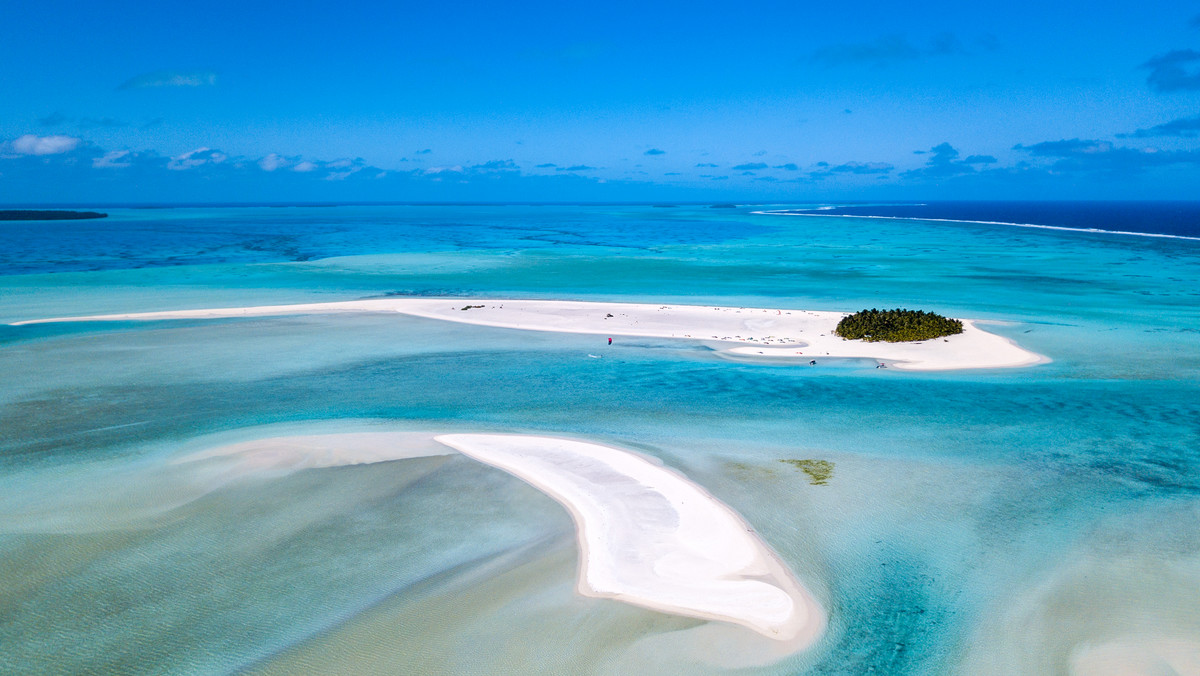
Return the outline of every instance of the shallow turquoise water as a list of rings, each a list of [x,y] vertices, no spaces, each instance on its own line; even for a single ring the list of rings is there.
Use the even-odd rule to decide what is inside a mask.
[[[812,651],[759,668],[769,673],[1067,673],[1090,647],[1125,640],[1200,645],[1200,537],[1193,526],[1200,490],[1200,243],[966,224],[765,216],[741,210],[510,206],[116,211],[107,221],[14,236],[0,278],[0,323],[50,316],[329,300],[408,294],[664,301],[844,310],[905,306],[1003,322],[989,327],[1054,361],[1022,370],[928,374],[882,371],[854,362],[798,367],[725,360],[703,347],[675,341],[541,334],[385,316],[297,317],[0,328],[0,671],[224,672],[251,667],[281,671],[679,672],[721,671],[688,661],[692,621],[574,595],[571,521],[554,502],[518,481],[457,457],[255,476],[213,488],[168,463],[206,439],[266,436],[310,424],[332,431],[387,426],[435,432],[493,430],[581,436],[657,455],[741,512],[831,611],[830,632]],[[821,486],[780,459],[823,459],[835,463],[833,479]]]

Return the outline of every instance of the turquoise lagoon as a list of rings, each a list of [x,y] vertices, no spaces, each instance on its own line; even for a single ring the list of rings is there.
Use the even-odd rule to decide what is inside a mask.
[[[1152,674],[1200,650],[1200,241],[968,223],[765,215],[750,209],[542,206],[367,206],[358,207],[113,209],[104,221],[0,224],[0,322],[88,314],[343,300],[391,295],[534,298],[739,305],[834,310],[905,306],[996,322],[987,327],[1054,361],[1016,370],[904,373],[854,361],[801,366],[730,360],[691,342],[532,333],[377,314],[0,327],[0,673],[477,673],[1086,674],[1113,654]],[[208,446],[271,436],[365,430],[520,432],[596,440],[661,458],[741,513],[826,607],[831,626],[813,649],[757,665],[704,640],[704,622],[575,594],[577,555],[571,518],[554,500],[507,474],[454,454],[357,466],[216,476],[173,461]],[[832,462],[832,478],[820,485],[788,459]]]

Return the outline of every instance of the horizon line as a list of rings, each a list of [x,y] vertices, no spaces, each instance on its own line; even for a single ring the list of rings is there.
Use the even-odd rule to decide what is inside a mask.
[[[322,208],[364,206],[643,206],[664,208],[694,206],[722,207],[726,208],[817,204],[826,205],[871,205],[875,206],[962,203],[1082,203],[1097,204],[1162,203],[1200,204],[1200,199],[946,199],[914,200],[844,200],[762,201],[712,200],[652,201],[640,200],[618,201],[540,201],[527,200],[507,201],[326,201],[304,202],[300,201],[208,202],[185,201],[175,202],[116,202],[0,203],[0,210],[19,209],[116,208],[129,209],[212,208]]]

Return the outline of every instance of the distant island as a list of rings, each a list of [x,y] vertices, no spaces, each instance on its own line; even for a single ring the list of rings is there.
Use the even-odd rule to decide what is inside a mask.
[[[105,213],[86,211],[52,210],[0,210],[0,221],[37,221],[60,220],[72,220],[105,218],[109,214]]]

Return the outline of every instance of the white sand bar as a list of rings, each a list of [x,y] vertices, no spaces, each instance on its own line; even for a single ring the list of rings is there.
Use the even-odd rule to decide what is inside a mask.
[[[813,643],[825,626],[825,613],[777,557],[731,509],[677,473],[636,454],[593,443],[538,436],[482,434],[450,434],[435,439],[471,457],[504,470],[536,486],[563,504],[575,519],[581,555],[579,590],[584,595],[610,598],[669,613],[725,621],[745,626],[773,639],[793,643],[797,649]]]
[[[873,359],[904,370],[941,370],[1018,367],[1047,362],[1047,358],[1019,347],[1009,339],[985,331],[970,320],[964,320],[964,333],[923,342],[893,343],[842,340],[832,332],[845,313],[838,312],[736,307],[533,300],[440,298],[391,298],[383,299],[307,304],[175,311],[54,318],[17,322],[13,325],[74,321],[117,321],[226,318],[339,313],[388,312],[463,323],[515,329],[615,336],[633,336],[698,340],[730,355],[808,361],[824,357]]]

